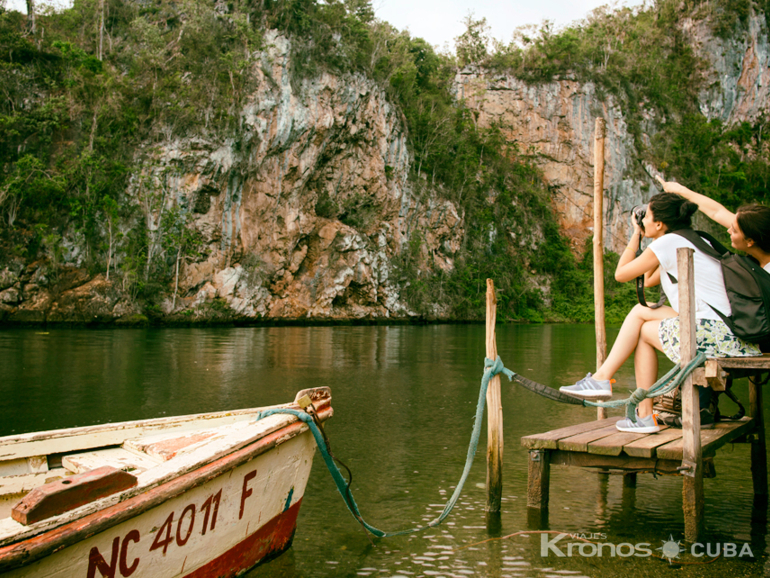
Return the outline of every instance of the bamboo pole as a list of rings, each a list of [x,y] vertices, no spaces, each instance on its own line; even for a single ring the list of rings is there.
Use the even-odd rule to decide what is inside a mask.
[[[501,511],[502,483],[503,427],[503,420],[500,389],[500,376],[496,375],[490,380],[486,394],[488,423],[487,472],[487,512],[497,513]],[[493,360],[497,359],[497,352],[495,332],[496,310],[497,303],[492,279],[487,279],[486,306],[486,357]]]
[[[595,125],[594,172],[594,224],[593,247],[595,319],[596,347],[596,368],[599,369],[606,359],[606,342],[604,284],[603,249],[603,193],[605,142],[606,126],[603,118],[597,118]],[[605,408],[599,407],[597,411],[597,419],[601,420],[607,417]]]
[[[691,374],[684,379],[681,388],[682,401],[683,473],[683,504],[685,527],[685,539],[692,543],[697,541],[703,530],[703,467],[700,428],[699,396]],[[680,247],[677,251],[678,271],[680,342],[680,362],[683,367],[696,356],[696,339],[693,249]]]

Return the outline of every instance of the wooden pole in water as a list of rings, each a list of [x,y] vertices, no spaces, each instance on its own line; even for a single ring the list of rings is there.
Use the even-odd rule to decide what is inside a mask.
[[[683,504],[685,527],[685,539],[692,543],[696,542],[702,533],[704,516],[703,503],[703,466],[700,429],[700,419],[699,396],[691,374],[686,377],[681,386],[682,406],[683,467],[688,469],[683,470]],[[678,271],[680,341],[680,362],[683,367],[696,356],[696,333],[694,284],[693,249],[679,247],[677,251]]]
[[[595,126],[594,175],[594,224],[593,247],[595,319],[596,347],[596,368],[599,369],[606,359],[606,339],[604,293],[603,242],[603,192],[605,147],[604,145],[606,130],[604,119],[597,117]],[[598,407],[597,412],[597,419],[601,420],[607,417],[605,408]]]
[[[501,512],[502,485],[503,425],[500,386],[500,376],[496,375],[490,380],[486,394],[488,425],[487,472],[487,512]],[[493,280],[487,278],[486,307],[486,357],[492,360],[497,359],[497,352],[495,331],[496,313],[496,299]]]

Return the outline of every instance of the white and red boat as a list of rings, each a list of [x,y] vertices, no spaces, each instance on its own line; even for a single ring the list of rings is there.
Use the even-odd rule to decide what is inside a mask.
[[[315,442],[307,425],[292,415],[276,414],[257,420],[258,412],[277,407],[297,409],[311,401],[321,422],[332,415],[330,389],[318,388],[299,392],[294,403],[278,406],[74,428],[0,438],[0,575],[6,577],[163,578],[235,576],[289,548],[315,452]]]

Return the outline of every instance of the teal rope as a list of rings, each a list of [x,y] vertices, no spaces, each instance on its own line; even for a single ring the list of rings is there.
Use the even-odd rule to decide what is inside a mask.
[[[597,407],[614,408],[626,406],[626,417],[633,420],[636,419],[635,412],[637,407],[644,399],[657,397],[666,394],[680,386],[686,377],[696,368],[703,364],[707,357],[703,352],[699,351],[690,363],[683,368],[681,367],[681,363],[676,365],[665,375],[651,386],[649,390],[638,388],[633,392],[629,398],[620,400],[614,400],[606,402],[592,402],[584,399],[584,405]]]
[[[408,534],[421,531],[439,525],[451,512],[459,498],[472,466],[479,442],[489,380],[495,375],[503,373],[511,380],[513,372],[504,367],[499,355],[495,361],[485,358],[485,369],[482,379],[472,432],[464,469],[455,490],[439,516],[426,525],[410,529],[392,532],[383,531],[367,523],[363,518],[352,494],[347,487],[347,482],[327,450],[323,435],[311,416],[305,412],[286,408],[277,408],[264,411],[257,416],[257,420],[276,414],[287,414],[295,416],[309,427],[330,473],[342,498],[351,513],[369,532],[378,537],[390,537]]]
[[[440,515],[426,525],[410,529],[392,532],[383,531],[367,523],[363,518],[345,479],[328,450],[322,433],[310,414],[303,411],[286,408],[278,408],[266,410],[258,414],[257,421],[271,415],[280,414],[293,415],[308,426],[313,436],[338,490],[350,512],[369,532],[378,537],[392,537],[422,531],[440,524],[451,512],[459,498],[472,466],[479,442],[489,380],[494,376],[503,373],[510,381],[515,374],[504,366],[499,355],[495,361],[485,358],[485,368],[482,378],[472,432],[464,469],[455,490]],[[648,390],[638,388],[628,399],[605,402],[593,402],[584,400],[584,405],[602,407],[619,407],[625,404],[627,416],[635,420],[634,412],[638,404],[646,398],[662,395],[679,386],[686,376],[705,361],[706,355],[700,351],[693,360],[682,370],[678,364]]]

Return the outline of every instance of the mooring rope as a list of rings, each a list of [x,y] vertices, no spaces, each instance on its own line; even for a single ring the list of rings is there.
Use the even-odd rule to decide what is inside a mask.
[[[321,430],[315,422],[310,414],[303,411],[284,408],[278,408],[266,410],[257,416],[257,420],[275,414],[286,414],[293,415],[308,425],[321,452],[323,458],[340,494],[351,513],[369,532],[378,537],[388,537],[404,535],[425,530],[438,525],[448,516],[456,504],[459,498],[472,466],[479,442],[489,380],[495,375],[503,372],[511,379],[513,372],[504,367],[499,355],[495,362],[485,357],[485,369],[483,374],[465,466],[460,479],[452,495],[445,505],[443,510],[439,516],[425,525],[414,528],[389,532],[383,531],[371,525],[364,520],[354,499],[346,481],[328,449]]]
[[[371,525],[364,520],[347,482],[339,468],[335,463],[321,427],[315,420],[313,415],[305,411],[286,408],[274,408],[258,413],[257,421],[271,415],[280,414],[293,415],[308,426],[313,436],[338,490],[350,512],[369,532],[378,537],[390,537],[414,533],[439,525],[450,513],[458,501],[472,466],[479,442],[488,386],[491,378],[501,373],[523,385],[528,389],[551,400],[587,406],[614,407],[626,406],[627,415],[634,419],[634,411],[639,402],[646,398],[661,395],[679,386],[682,380],[707,358],[700,352],[683,370],[677,365],[648,390],[638,389],[627,399],[607,402],[593,402],[574,398],[549,387],[527,379],[506,368],[498,355],[495,361],[485,358],[485,368],[482,379],[466,461],[461,477],[453,493],[439,516],[425,525],[405,530],[386,532]]]
[[[693,359],[683,367],[680,362],[647,390],[639,388],[632,392],[629,398],[604,402],[592,402],[585,399],[584,404],[588,406],[611,408],[626,406],[626,417],[632,420],[636,421],[635,411],[638,405],[647,398],[652,398],[660,396],[670,392],[679,387],[686,377],[698,367],[704,363],[707,357],[703,352],[699,351]]]
[[[704,363],[706,356],[703,352],[698,352],[691,362],[682,368],[681,363],[676,365],[666,374],[648,389],[637,388],[628,398],[603,402],[584,400],[561,392],[555,389],[528,379],[504,367],[499,357],[495,363],[495,368],[498,364],[503,368],[497,373],[502,372],[515,381],[534,393],[555,401],[572,404],[596,407],[615,408],[626,406],[626,417],[635,420],[635,411],[638,404],[645,399],[661,396],[679,387],[684,379],[696,368]]]

